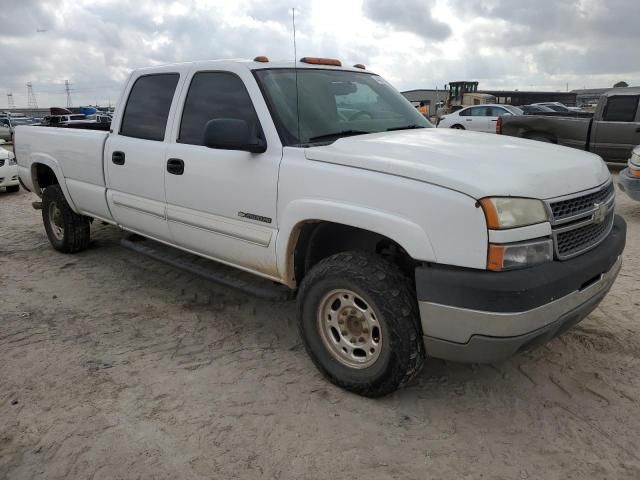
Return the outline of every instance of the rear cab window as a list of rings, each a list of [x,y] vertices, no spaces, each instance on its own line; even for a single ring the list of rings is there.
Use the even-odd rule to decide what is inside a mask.
[[[125,108],[119,134],[124,136],[148,140],[163,141],[171,105],[179,79],[179,73],[162,73],[142,76],[137,79],[131,89]]]
[[[635,122],[640,96],[622,95],[617,96],[610,96],[607,100],[603,115],[603,121],[622,122]]]

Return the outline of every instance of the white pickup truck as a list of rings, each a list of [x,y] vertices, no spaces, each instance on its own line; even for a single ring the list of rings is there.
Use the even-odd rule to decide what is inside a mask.
[[[43,224],[53,247],[65,253],[77,252],[88,246],[93,218],[153,240],[253,273],[289,287],[297,296],[300,335],[313,362],[329,380],[346,389],[371,397],[392,392],[416,375],[427,356],[456,361],[493,362],[549,340],[584,318],[605,296],[619,272],[626,233],[626,222],[614,213],[615,192],[610,173],[598,155],[524,139],[434,128],[383,78],[360,67],[344,68],[335,60],[307,58],[295,63],[276,63],[259,56],[254,61],[208,61],[147,68],[134,71],[126,82],[110,132],[36,127],[17,128],[15,141],[20,178],[26,188],[42,197]]]

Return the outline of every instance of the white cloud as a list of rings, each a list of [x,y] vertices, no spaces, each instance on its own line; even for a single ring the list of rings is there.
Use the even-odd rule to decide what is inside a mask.
[[[346,64],[363,63],[384,76],[400,89],[441,87],[450,80],[475,79],[485,88],[555,89],[608,86],[621,79],[631,84],[640,84],[640,33],[637,27],[640,5],[638,0],[423,0],[396,2],[385,0],[247,0],[141,0],[7,0],[0,10],[0,52],[0,109],[5,105],[4,92],[13,92],[17,105],[26,105],[26,82],[32,82],[40,105],[64,105],[64,80],[72,82],[74,104],[114,101],[130,69],[154,64],[212,58],[251,58],[262,53],[274,59],[293,59],[290,8],[297,6],[298,57],[308,55],[340,57]]]

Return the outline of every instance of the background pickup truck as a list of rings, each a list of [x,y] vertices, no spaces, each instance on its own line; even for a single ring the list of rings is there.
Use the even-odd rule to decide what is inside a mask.
[[[558,144],[592,152],[601,156],[607,162],[626,163],[634,147],[640,143],[640,111],[638,107],[640,99],[640,88],[619,88],[613,89],[602,95],[592,118],[552,116],[539,115],[531,116],[506,116],[501,118],[496,127],[496,133]]]
[[[584,318],[605,296],[619,272],[626,231],[625,221],[614,214],[615,195],[610,173],[599,156],[551,145],[480,133],[435,128],[382,78],[362,68],[343,68],[337,60],[306,58],[294,64],[272,62],[261,56],[252,61],[212,61],[161,66],[133,71],[125,86],[110,132],[21,126],[16,131],[16,155],[24,187],[42,197],[43,224],[53,247],[68,254],[88,247],[92,219],[98,219],[147,238],[134,248],[157,258],[175,253],[170,263],[201,272],[202,264],[183,264],[184,257],[214,260],[264,278],[297,297],[298,329],[312,361],[331,382],[364,396],[382,396],[405,384],[419,372],[426,356],[466,362],[495,362],[554,337]]]

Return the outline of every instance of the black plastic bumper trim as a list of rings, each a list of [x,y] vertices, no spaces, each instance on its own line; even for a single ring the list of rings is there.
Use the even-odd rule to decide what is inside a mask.
[[[626,239],[626,223],[622,217],[616,215],[611,233],[601,244],[588,252],[567,261],[554,261],[529,268],[504,272],[495,272],[454,267],[435,264],[418,266],[415,271],[416,288],[418,300],[462,308],[494,312],[521,312],[541,306],[582,288],[599,275],[609,271],[624,250]]]

